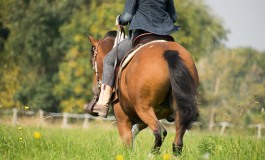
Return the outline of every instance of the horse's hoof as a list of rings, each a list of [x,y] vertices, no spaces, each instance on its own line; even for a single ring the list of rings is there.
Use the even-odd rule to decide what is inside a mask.
[[[177,156],[181,155],[183,146],[181,146],[175,145],[173,142],[173,152],[175,156]]]

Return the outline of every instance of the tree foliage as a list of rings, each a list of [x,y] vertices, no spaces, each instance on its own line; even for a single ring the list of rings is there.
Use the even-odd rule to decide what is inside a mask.
[[[227,31],[222,24],[222,20],[215,16],[214,15],[208,6],[206,6],[203,0],[175,0],[175,7],[177,11],[178,15],[178,23],[181,27],[180,31],[174,34],[175,40],[184,46],[189,51],[197,61],[200,57],[211,53],[215,48],[219,47],[226,38]]]
[[[12,78],[19,78],[17,82],[20,88],[15,94],[8,96],[13,96],[15,100],[28,105],[44,108],[51,108],[59,103],[52,93],[52,91],[58,70],[59,62],[63,59],[64,54],[67,50],[67,44],[64,42],[60,33],[60,27],[70,20],[70,16],[73,12],[73,8],[78,7],[78,1],[50,1],[46,0],[40,2],[32,0],[22,1],[11,0],[9,1],[1,1],[1,20],[10,30],[10,35],[5,44],[5,51],[2,53],[1,58],[5,59],[5,69],[8,73],[16,70],[16,66],[19,66],[19,70],[16,77]],[[12,88],[5,88],[4,92],[10,93],[8,90]],[[6,97],[2,97],[3,101],[6,101]],[[13,107],[6,104],[3,105]],[[9,76],[5,74],[4,76]],[[9,83],[5,81],[4,83]]]
[[[250,115],[261,114],[262,109],[265,105],[264,97],[265,95],[265,70],[264,66],[265,54],[250,48],[238,48],[236,49],[223,49],[217,50],[212,54],[208,56],[201,59],[198,65],[200,76],[201,86],[204,92],[203,94],[207,101],[202,106],[216,107],[219,113],[217,119],[224,121],[228,119],[230,120],[241,117],[246,118]]]

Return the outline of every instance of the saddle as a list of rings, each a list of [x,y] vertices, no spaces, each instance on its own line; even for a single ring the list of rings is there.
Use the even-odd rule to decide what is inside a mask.
[[[168,35],[158,35],[151,33],[145,33],[143,34],[142,34],[136,37],[133,41],[133,50],[137,48],[138,45],[142,45],[155,40],[161,40],[170,41],[174,41],[174,38],[172,36]]]

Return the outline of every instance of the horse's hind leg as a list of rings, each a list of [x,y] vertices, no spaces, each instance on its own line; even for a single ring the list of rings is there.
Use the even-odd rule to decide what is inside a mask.
[[[157,121],[157,129],[153,130],[153,131],[155,138],[155,143],[153,149],[154,152],[158,152],[159,151],[162,144],[167,134],[167,131],[166,130],[158,120]]]
[[[138,114],[142,121],[148,125],[152,130],[155,137],[155,140],[154,145],[152,151],[153,153],[157,153],[159,151],[162,144],[167,134],[167,132],[166,130],[159,121],[156,116],[152,108],[151,108],[147,111],[142,111],[138,112]]]
[[[176,156],[180,154],[181,154],[183,146],[183,137],[186,131],[187,127],[188,126],[184,126],[186,125],[180,123],[181,119],[181,117],[179,113],[180,112],[176,112],[176,117],[175,121],[176,127],[176,134],[175,139],[173,143],[173,152]]]
[[[144,123],[140,123],[133,125],[131,130],[132,132],[132,143],[134,144],[135,139],[138,133],[142,130],[146,128],[148,126]]]

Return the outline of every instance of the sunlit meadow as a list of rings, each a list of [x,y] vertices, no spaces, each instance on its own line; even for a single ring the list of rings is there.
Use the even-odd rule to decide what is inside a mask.
[[[174,132],[172,127],[168,129],[168,134],[162,147],[160,154],[154,155],[150,154],[150,150],[154,140],[151,130],[147,129],[141,132],[136,139],[135,146],[133,149],[129,149],[123,146],[119,137],[116,127],[112,125],[94,124],[87,129],[76,128],[72,129],[64,129],[52,127],[6,126],[0,125],[0,159],[38,159],[42,160],[57,159],[78,159],[101,160],[150,160],[148,159],[160,160],[183,159],[183,160],[204,159],[215,159],[220,160],[236,159],[243,160],[247,159],[252,160],[260,160],[264,159],[265,151],[265,140],[249,136],[245,136],[241,132],[240,134],[232,133],[228,135],[220,136],[216,134],[211,134],[194,130],[188,131],[185,135],[184,141],[185,145],[182,155],[178,157],[172,156],[172,142],[174,138]]]

